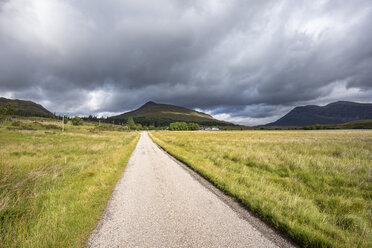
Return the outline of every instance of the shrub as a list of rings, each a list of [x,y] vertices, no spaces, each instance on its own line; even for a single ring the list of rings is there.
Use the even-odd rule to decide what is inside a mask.
[[[192,123],[178,122],[174,122],[169,125],[169,130],[176,131],[196,130],[199,130],[200,128],[200,126],[196,123]]]
[[[184,122],[173,122],[175,123],[171,123],[169,127],[170,130],[175,131],[181,131],[188,130],[188,124]]]
[[[189,123],[188,126],[188,130],[199,130],[200,128],[200,126],[196,123]]]
[[[84,121],[80,118],[77,116],[75,116],[72,120],[72,124],[76,126],[81,125],[85,124],[84,123]]]
[[[19,121],[13,121],[12,124],[12,126],[20,126],[21,124],[21,122]]]
[[[48,130],[51,129],[60,129],[60,127],[56,125],[52,124],[47,124],[42,126],[44,127],[44,128]]]

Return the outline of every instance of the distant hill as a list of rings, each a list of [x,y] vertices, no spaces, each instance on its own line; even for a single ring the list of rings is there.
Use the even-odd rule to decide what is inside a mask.
[[[208,126],[221,126],[234,125],[234,124],[218,120],[207,114],[182,107],[172,105],[164,104],[159,104],[149,101],[138,109],[116,116],[109,117],[107,121],[123,122],[127,122],[128,118],[132,117],[136,123],[139,123],[143,125],[150,126],[148,125],[164,126],[168,125],[173,122],[192,122],[197,123],[201,125]]]
[[[372,129],[372,120],[358,120],[360,121],[356,121],[339,124],[335,124],[335,128],[346,129]]]
[[[15,115],[24,116],[30,116],[47,117],[51,117],[55,115],[49,111],[41,105],[31,101],[22,100],[14,99],[9,99],[1,97],[0,98],[0,108],[5,106],[6,104],[10,103],[14,108],[14,113]]]
[[[272,123],[267,124],[266,126],[305,126],[319,124],[337,124],[356,121],[372,119],[372,103],[359,103],[343,101],[339,101],[337,102],[331,103],[325,106],[321,106],[311,105],[296,107],[287,114],[278,120]]]

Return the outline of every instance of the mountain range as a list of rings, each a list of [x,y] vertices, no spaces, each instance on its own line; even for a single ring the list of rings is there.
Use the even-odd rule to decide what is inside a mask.
[[[296,107],[287,114],[282,117],[276,121],[268,124],[265,126],[303,126],[321,124],[337,124],[356,121],[372,119],[372,103],[360,103],[344,101],[337,101],[324,106],[311,105],[303,106]]]
[[[358,121],[363,120],[372,120],[372,103],[361,103],[342,101],[337,101],[324,106],[311,105],[294,107],[290,112],[274,122],[264,125],[267,126],[307,126],[319,124],[338,124]],[[137,109],[129,112],[107,118],[107,122],[122,123],[126,123],[129,117],[132,117],[136,123],[148,126],[152,125],[159,126],[166,126],[173,122],[193,122],[203,126],[238,126],[234,124],[216,119],[205,113],[178,106],[166,104],[160,104],[150,101]],[[14,110],[14,115],[27,116],[52,117],[55,115],[38,103],[29,101],[0,97],[0,109],[10,104]]]

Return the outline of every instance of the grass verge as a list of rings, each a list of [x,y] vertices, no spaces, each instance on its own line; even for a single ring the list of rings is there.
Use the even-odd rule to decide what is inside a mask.
[[[12,130],[6,126],[0,127],[0,247],[82,247],[90,233],[95,227],[116,183],[120,177],[140,136],[137,132],[115,132],[93,133],[89,131],[92,127],[86,126],[75,127],[66,125],[67,132],[63,133],[59,130],[43,125],[52,125],[49,123],[33,124],[32,128],[17,128],[28,125],[16,123]],[[43,128],[37,127],[41,124]]]
[[[265,221],[279,229],[306,247],[372,247],[371,233],[372,227],[372,189],[371,185],[372,177],[372,131],[256,131],[234,132],[154,132],[150,133],[151,138],[166,151],[198,172],[228,194],[236,198]]]

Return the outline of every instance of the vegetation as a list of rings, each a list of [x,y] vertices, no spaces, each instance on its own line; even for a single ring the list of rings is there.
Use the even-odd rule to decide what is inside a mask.
[[[176,122],[169,124],[169,130],[176,131],[180,131],[195,130],[199,130],[199,128],[200,128],[198,124],[194,123]]]
[[[358,121],[350,122],[340,124],[322,125],[318,125],[305,127],[305,128],[312,129],[320,130],[321,129],[372,129],[372,120],[362,120]]]
[[[84,124],[84,121],[80,118],[77,116],[76,116],[71,119],[73,120],[71,120],[73,125],[75,126],[79,126]]]
[[[129,130],[128,126],[115,125],[103,123],[102,123],[100,125],[95,124],[94,127],[95,128],[90,129],[90,132],[94,132],[109,131],[129,131]]]
[[[175,123],[171,123],[169,127],[170,130],[175,131],[183,131],[188,130],[188,126],[187,123],[183,122],[173,122]]]
[[[302,127],[296,126],[268,126],[248,127],[244,128],[246,129],[250,129],[271,130],[322,130],[343,129],[372,129],[372,120],[359,120],[361,121],[356,121],[339,124],[327,124],[319,125],[321,124],[306,126],[300,126]]]
[[[52,123],[43,123],[36,121],[28,121],[26,122],[22,121],[16,120],[8,123],[8,125],[5,125],[6,129],[11,130],[55,130],[59,130],[60,128],[60,126],[56,125],[56,123],[50,124]]]
[[[264,220],[281,230],[304,246],[319,247],[372,247],[372,190],[371,186],[372,176],[372,132],[367,130],[363,131],[356,130],[344,131],[256,131],[234,132],[155,132],[150,134],[153,140],[174,156],[187,164],[220,188],[240,201]]]
[[[38,121],[9,121],[0,127],[0,247],[82,247],[90,233],[95,227],[111,193],[124,168],[134,148],[139,137],[138,132],[120,132],[114,131],[98,132],[89,132],[97,127],[93,125],[73,126],[67,123],[64,134],[60,131],[61,123],[49,120],[34,119]]]
[[[188,129],[191,130],[199,130],[200,128],[200,126],[196,123],[188,123]]]
[[[127,127],[128,125],[129,129],[134,130],[136,129],[136,125],[132,117],[129,117],[127,123]]]
[[[2,104],[0,107],[0,115],[14,115],[16,111],[16,107],[15,107],[14,103],[8,102],[9,103]]]

